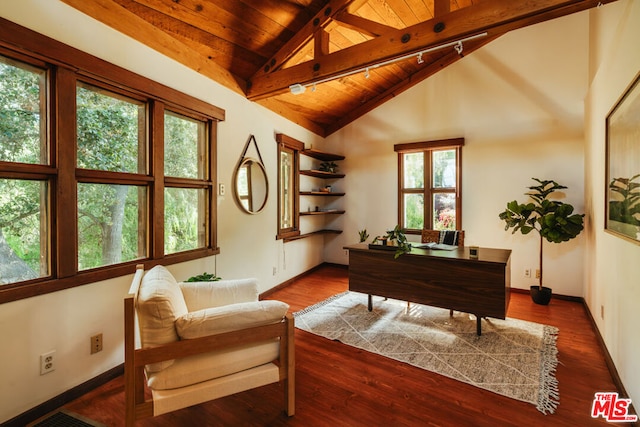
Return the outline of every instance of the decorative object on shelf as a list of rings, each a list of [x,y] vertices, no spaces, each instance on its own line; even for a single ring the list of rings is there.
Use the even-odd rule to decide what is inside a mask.
[[[400,228],[400,225],[396,225],[393,230],[388,230],[385,236],[376,236],[371,244],[369,244],[369,248],[376,249],[391,250],[395,250],[394,258],[397,258],[403,254],[411,251],[411,245],[407,240],[403,229]]]
[[[217,281],[221,280],[221,277],[216,276],[215,274],[205,272],[200,275],[193,276],[187,279],[186,282],[204,282]]]
[[[235,171],[233,180],[234,184],[234,193],[235,199],[239,207],[248,214],[255,214],[263,210],[266,204],[268,197],[268,181],[266,172],[257,143],[253,134],[247,141]],[[253,143],[259,160],[246,156],[247,151],[252,141]]]
[[[320,165],[319,170],[324,172],[335,173],[336,173],[338,169],[338,165],[334,162],[332,161],[328,161],[326,162],[322,162]]]
[[[505,222],[505,230],[513,228],[512,235],[518,231],[525,235],[534,230],[540,235],[539,258],[540,273],[539,285],[535,285],[530,288],[532,298],[535,303],[545,305],[549,303],[552,293],[551,288],[543,286],[543,238],[552,243],[559,243],[573,239],[580,234],[584,227],[583,222],[584,214],[573,214],[574,207],[570,204],[554,200],[549,200],[549,196],[556,191],[568,188],[552,180],[543,180],[532,178],[538,185],[528,187],[531,191],[526,193],[534,202],[519,204],[515,200],[508,203],[506,210],[499,214],[499,218]]]
[[[606,150],[607,155],[606,174],[607,189],[605,206],[606,212],[606,230],[620,237],[636,243],[640,242],[640,145],[637,138],[640,133],[640,119],[637,113],[640,108],[640,73],[609,114],[606,120],[607,131]]]
[[[361,243],[366,242],[366,241],[369,237],[369,233],[368,235],[366,228],[362,230],[358,231],[359,237],[359,242]]]

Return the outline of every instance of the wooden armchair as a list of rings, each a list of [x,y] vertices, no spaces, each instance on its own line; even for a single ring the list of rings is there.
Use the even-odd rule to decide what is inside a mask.
[[[284,406],[289,417],[295,414],[294,319],[288,312],[288,305],[278,301],[258,301],[257,284],[254,279],[195,283],[177,283],[171,274],[162,266],[156,266],[145,274],[143,266],[138,266],[128,296],[124,299],[125,331],[125,379],[126,425],[132,427],[137,419],[154,416],[279,381],[284,391]],[[145,400],[145,387],[150,390],[151,400]]]

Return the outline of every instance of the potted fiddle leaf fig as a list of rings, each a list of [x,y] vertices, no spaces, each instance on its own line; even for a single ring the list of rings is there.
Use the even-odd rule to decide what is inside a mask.
[[[531,286],[531,297],[535,303],[545,305],[549,303],[552,293],[551,288],[543,286],[543,238],[552,243],[561,243],[572,239],[579,235],[584,227],[583,220],[584,214],[573,213],[574,207],[570,204],[555,200],[549,200],[555,191],[568,188],[552,180],[543,180],[531,178],[539,184],[528,187],[530,191],[526,193],[532,200],[527,203],[519,203],[515,200],[507,203],[507,209],[498,215],[505,223],[505,230],[512,228],[512,234],[519,231],[524,235],[536,230],[540,238],[539,253],[539,269],[540,273],[538,285]]]

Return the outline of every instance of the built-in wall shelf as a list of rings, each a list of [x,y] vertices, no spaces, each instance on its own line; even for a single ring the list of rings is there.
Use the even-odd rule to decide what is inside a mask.
[[[331,210],[327,210],[313,211],[300,212],[300,216],[313,215],[325,215],[340,214],[344,214],[346,210],[342,210],[332,209]]]
[[[344,160],[346,156],[310,149],[300,151],[300,154],[322,162],[321,166],[315,165],[303,170],[299,170],[299,174],[313,178],[314,179],[305,178],[304,184],[307,188],[306,191],[298,191],[299,197],[305,196],[318,197],[323,198],[315,201],[319,206],[315,206],[315,210],[305,210],[301,209],[298,216],[307,218],[319,216],[325,219],[318,219],[318,222],[325,222],[324,227],[332,227],[328,224],[335,219],[330,216],[340,215],[344,214],[345,210],[333,208],[332,203],[337,200],[335,198],[345,196],[344,192],[339,192],[327,191],[332,189],[333,185],[333,180],[344,178],[345,174],[341,173],[337,173],[337,165],[332,162]],[[284,239],[286,242],[316,235],[339,234],[343,232],[339,230],[322,228],[314,231]],[[330,197],[334,199],[326,199]],[[322,227],[323,225],[317,224]]]
[[[334,196],[338,197],[343,196],[346,194],[343,192],[337,192],[317,191],[301,191],[299,194],[302,196]]]
[[[320,160],[325,161],[336,161],[343,160],[346,158],[342,155],[334,154],[320,151],[312,149],[306,149],[301,151],[301,154]]]
[[[285,243],[287,242],[301,239],[317,235],[334,234],[341,234],[343,230],[324,229],[320,229],[322,230],[317,230],[309,233],[301,234],[296,236],[285,238],[283,239]]]
[[[335,179],[344,178],[345,174],[326,172],[327,171],[313,170],[301,170],[298,172],[302,175],[325,179]]]

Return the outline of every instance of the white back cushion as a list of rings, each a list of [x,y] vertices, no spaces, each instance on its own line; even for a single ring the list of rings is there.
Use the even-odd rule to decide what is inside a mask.
[[[187,307],[180,288],[171,273],[164,266],[155,266],[144,275],[139,291],[137,309],[142,347],[152,347],[177,341],[179,340],[175,325],[175,320],[187,314]],[[147,366],[147,372],[156,372],[170,366],[174,361],[167,361]]]
[[[249,302],[258,301],[258,288],[257,279],[254,278],[242,279],[222,280],[213,282],[179,282],[185,301],[190,312],[197,311],[203,309],[245,302]]]

